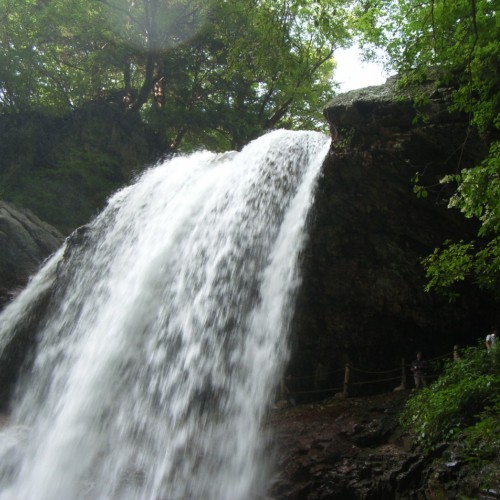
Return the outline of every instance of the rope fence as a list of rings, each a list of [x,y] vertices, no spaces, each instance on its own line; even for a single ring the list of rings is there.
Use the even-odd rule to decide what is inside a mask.
[[[304,387],[305,384],[309,386],[311,381],[317,382],[317,375],[294,377],[288,376],[282,380],[280,393],[282,398],[293,402],[296,396],[307,399],[321,394],[325,397],[333,395],[344,397],[349,397],[357,389],[374,387],[378,384],[385,384],[387,389],[388,384],[392,382],[393,390],[403,390],[409,388],[408,377],[412,363],[408,363],[402,357],[400,366],[391,370],[375,371],[366,370],[347,364],[342,368],[335,370],[329,370],[322,375],[332,384],[335,374],[339,377],[343,372],[343,379],[332,385],[311,389]],[[425,360],[426,369],[425,380],[431,380],[437,378],[442,370],[443,360],[458,359],[458,350],[454,348],[454,350],[433,358]]]

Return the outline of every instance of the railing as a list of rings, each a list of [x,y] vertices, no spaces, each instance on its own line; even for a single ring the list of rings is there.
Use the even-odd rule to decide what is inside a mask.
[[[376,393],[376,387],[383,383],[386,391],[392,381],[392,390],[403,390],[409,388],[408,377],[410,370],[411,363],[407,363],[403,357],[399,367],[384,371],[369,371],[358,368],[348,363],[342,368],[332,371],[328,371],[328,380],[332,382],[337,374],[337,385],[332,385],[325,387],[316,387],[312,389],[306,388],[314,385],[315,375],[298,377],[289,376],[282,380],[280,395],[282,399],[293,400],[297,398],[310,401],[331,396],[347,398],[355,392],[362,393],[365,388],[371,394]],[[427,367],[426,379],[430,381],[438,377],[442,369],[442,361],[446,359],[459,359],[457,347],[455,345],[453,351],[425,360]],[[343,371],[343,381],[341,376]]]

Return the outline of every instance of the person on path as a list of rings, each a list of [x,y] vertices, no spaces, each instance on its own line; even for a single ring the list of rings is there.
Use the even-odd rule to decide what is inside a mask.
[[[422,353],[418,352],[416,355],[416,359],[412,362],[410,369],[412,371],[414,378],[415,386],[416,390],[424,387],[427,387],[426,374],[425,375],[426,370],[426,366],[425,362],[422,358]]]
[[[490,334],[487,335],[486,338],[485,342],[487,350],[489,351],[497,345],[498,333],[497,327],[493,327]]]

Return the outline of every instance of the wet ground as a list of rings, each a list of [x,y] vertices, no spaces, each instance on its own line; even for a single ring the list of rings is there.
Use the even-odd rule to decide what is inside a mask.
[[[411,470],[414,456],[410,449],[410,443],[401,433],[398,423],[398,415],[411,391],[398,391],[380,395],[346,399],[332,398],[318,403],[272,410],[269,421],[272,427],[275,445],[277,450],[279,473],[275,479],[272,495],[276,500],[295,499],[324,499],[397,498],[397,490],[410,487],[413,480],[406,473]]]

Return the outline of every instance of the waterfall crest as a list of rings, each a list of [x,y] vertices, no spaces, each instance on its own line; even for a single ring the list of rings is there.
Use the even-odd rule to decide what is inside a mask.
[[[36,327],[36,345],[29,365],[18,382],[8,424],[0,432],[0,500],[155,499],[230,500],[264,498],[268,469],[262,423],[287,356],[287,336],[293,311],[293,297],[299,281],[296,265],[304,238],[304,226],[318,172],[328,150],[328,138],[319,133],[274,131],[249,144],[242,152],[221,155],[205,152],[175,158],[146,171],[135,184],[114,194],[107,207],[88,227],[77,245],[70,242],[49,261],[18,300],[0,315],[0,352],[11,339],[31,301],[52,285],[52,295],[47,311]]]

